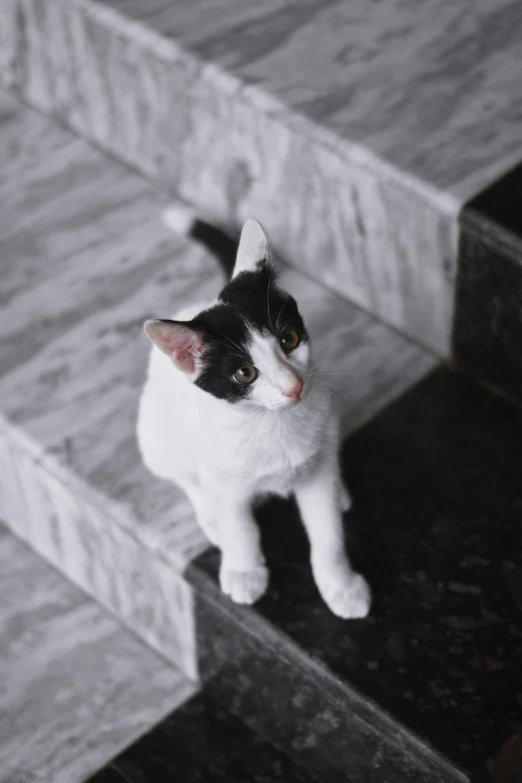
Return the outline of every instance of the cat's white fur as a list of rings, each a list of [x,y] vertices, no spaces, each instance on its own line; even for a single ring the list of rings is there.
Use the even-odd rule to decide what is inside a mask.
[[[220,548],[222,555],[220,577],[221,589],[236,602],[249,604],[261,597],[267,588],[268,574],[260,544],[259,532],[251,510],[254,502],[262,496],[273,493],[287,497],[294,492],[311,545],[311,562],[315,581],[325,602],[336,615],[345,618],[365,617],[369,610],[371,594],[363,577],[353,571],[345,551],[342,514],[351,504],[341,478],[338,458],[339,442],[339,422],[328,387],[316,382],[308,343],[304,343],[287,357],[275,339],[252,332],[250,351],[259,376],[254,385],[252,400],[233,404],[215,398],[192,383],[198,371],[189,376],[182,372],[155,345],[152,350],[147,378],[140,405],[137,433],[144,462],[154,474],[178,484],[192,501],[199,524],[211,542]],[[257,222],[248,220],[243,230],[234,274],[255,269],[256,263],[267,254],[267,237]],[[205,303],[177,313],[176,320],[188,321],[213,303]],[[302,400],[285,396],[298,377],[304,381]]]

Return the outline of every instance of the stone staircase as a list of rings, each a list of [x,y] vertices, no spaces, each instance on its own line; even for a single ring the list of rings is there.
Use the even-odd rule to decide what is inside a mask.
[[[0,249],[2,261],[3,327],[0,344],[2,417],[2,515],[16,532],[194,679],[196,675],[192,598],[182,574],[186,565],[208,545],[194,520],[190,503],[179,489],[150,475],[141,462],[135,435],[136,416],[150,347],[142,332],[143,320],[158,312],[170,313],[189,301],[210,300],[224,283],[216,260],[200,245],[172,234],[161,222],[168,198],[142,179],[34,111],[5,96],[2,105],[0,147],[4,153],[0,191],[8,209],[4,211]],[[285,268],[281,281],[297,298],[325,364],[339,368],[338,387],[353,374],[350,402],[344,409],[344,430],[354,429],[430,370],[436,360],[339,297],[323,290],[296,271]]]
[[[414,5],[306,0],[292,3],[264,0],[252,7],[229,0],[198,0],[183,7],[164,0],[104,0],[52,0],[4,0],[0,14],[3,82],[9,89],[198,207],[202,215],[235,230],[252,214],[265,223],[282,255],[309,275],[440,354],[450,352],[458,232],[457,217],[464,202],[519,160],[520,89],[516,69],[522,22],[516,3],[502,0],[491,7],[483,3],[469,14],[466,1],[429,3],[423,10]]]
[[[327,2],[236,4],[229,0],[180,4],[126,0],[5,0],[0,9],[0,79],[11,96],[0,99],[0,244],[2,325],[0,331],[0,514],[11,530],[205,691],[186,707],[186,725],[227,725],[230,737],[245,730],[245,745],[268,742],[281,780],[358,781],[514,781],[522,768],[520,683],[522,542],[518,531],[521,499],[518,456],[522,424],[518,350],[521,306],[521,170],[518,163],[519,83],[512,73],[522,34],[522,14],[507,0],[469,15],[461,3],[414,6]],[[235,607],[216,588],[217,554],[209,548],[181,491],[149,475],[140,462],[133,430],[149,347],[140,332],[144,318],[217,293],[223,281],[216,260],[197,240],[174,236],[160,219],[174,192],[234,238],[245,217],[256,216],[266,225],[283,260],[282,283],[298,301],[319,356],[338,372],[334,388],[343,406],[345,476],[356,502],[346,519],[350,550],[375,591],[372,617],[347,624],[330,615],[316,593],[307,563],[307,546],[293,504],[273,501],[259,513],[272,579],[269,593],[255,608]],[[131,747],[98,780],[171,780],[167,750],[163,772],[143,761],[156,739]],[[166,744],[181,711],[151,734]],[[451,364],[486,383],[488,390],[454,372]],[[238,779],[254,773],[245,753]]]

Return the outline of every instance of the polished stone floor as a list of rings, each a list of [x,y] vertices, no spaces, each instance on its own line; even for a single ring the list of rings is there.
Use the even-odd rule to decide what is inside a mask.
[[[269,593],[253,610],[237,608],[213,589],[217,559],[214,551],[202,555],[189,574],[203,600],[197,609],[200,663],[211,688],[235,705],[236,712],[306,757],[314,747],[331,765],[370,764],[370,741],[357,741],[358,719],[377,730],[380,723],[371,711],[376,704],[397,722],[396,737],[405,728],[404,742],[414,733],[468,774],[496,769],[503,756],[515,764],[522,720],[522,623],[522,481],[522,411],[513,404],[448,370],[437,370],[346,441],[343,454],[346,481],[354,497],[353,509],[345,516],[347,540],[355,565],[366,575],[374,591],[373,609],[367,621],[344,622],[331,615],[323,604],[312,579],[306,539],[293,504],[275,501],[260,512],[267,562],[272,572]],[[383,740],[394,734],[383,722]]]
[[[165,719],[145,736],[126,750],[92,778],[89,783],[254,783],[312,783],[306,772],[295,767],[291,761],[207,696],[199,693]]]

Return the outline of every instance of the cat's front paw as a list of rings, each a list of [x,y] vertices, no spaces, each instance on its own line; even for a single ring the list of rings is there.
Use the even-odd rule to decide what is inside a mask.
[[[336,568],[316,579],[319,590],[326,604],[335,615],[344,619],[357,619],[367,617],[371,604],[371,592],[366,580],[359,574],[352,572],[349,568],[343,569]]]
[[[263,596],[267,589],[269,577],[268,570],[264,565],[260,565],[248,571],[242,571],[232,570],[222,566],[220,573],[220,583],[222,591],[232,599],[236,603],[249,605],[254,603]]]

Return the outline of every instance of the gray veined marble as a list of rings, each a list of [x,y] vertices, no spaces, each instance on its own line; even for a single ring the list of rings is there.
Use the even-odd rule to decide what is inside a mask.
[[[236,228],[250,214],[256,214],[270,229],[277,245],[294,265],[439,353],[448,353],[453,308],[456,249],[456,217],[464,200],[519,159],[521,109],[519,44],[522,33],[522,14],[518,0],[470,3],[466,0],[436,0],[420,5],[412,0],[391,0],[387,3],[265,0],[254,4],[225,0],[173,3],[168,0],[53,0],[5,0],[0,13],[0,79],[45,111],[54,113],[74,128],[200,206],[206,214]]]
[[[79,783],[181,704],[194,692],[194,685],[145,645],[19,541],[0,523],[0,714],[0,783]]]
[[[266,3],[251,11],[222,3],[218,14],[206,3],[198,2],[185,9],[179,4],[146,4],[145,19],[131,20],[143,14],[136,4],[121,2],[113,9],[90,0],[59,0],[45,5],[36,0],[7,0],[0,26],[5,43],[3,81],[44,111],[54,113],[69,125],[196,204],[209,216],[236,228],[253,213],[267,225],[280,252],[305,272],[439,353],[448,351],[452,309],[458,199],[381,159],[370,150],[305,116],[299,106],[286,106],[281,95],[276,99],[261,73],[247,75],[232,67],[234,47],[248,36],[246,30],[250,24],[267,43],[280,27],[283,34],[271,49],[283,55],[289,46],[292,57],[280,74],[300,72],[291,66],[294,50],[293,24],[305,37],[296,50],[309,58],[315,27],[322,22],[345,31],[351,20],[328,16],[335,4],[327,3],[322,11],[308,3],[280,8],[271,24]],[[232,59],[226,64],[219,55],[230,48]],[[263,54],[252,42],[248,46],[253,56]],[[237,19],[237,42],[232,31],[226,30]],[[205,50],[217,62],[203,63]],[[197,30],[204,36],[198,47]],[[199,56],[186,52],[185,44]]]
[[[132,516],[115,504],[116,513],[112,517],[104,507],[111,506],[111,498],[102,496],[60,465],[20,431],[2,422],[0,428],[0,512],[13,531],[58,568],[73,582],[115,614],[152,647],[160,652],[176,665],[191,679],[197,679],[192,593],[176,567],[153,548],[141,543],[130,528]],[[198,534],[201,550],[207,545],[197,530],[192,515],[174,517],[173,526],[183,542]],[[170,555],[176,560],[177,553],[174,547]]]
[[[1,328],[0,333],[0,513],[19,535],[193,678],[197,677],[191,590],[181,576],[188,561],[207,546],[187,499],[177,488],[150,475],[142,465],[135,440],[135,420],[150,347],[140,326],[147,316],[167,316],[189,300],[210,301],[223,282],[216,263],[203,248],[171,234],[161,223],[166,198],[144,181],[34,111],[5,100],[0,115],[0,221]],[[435,363],[432,357],[342,299],[286,267],[281,282],[297,297],[331,384],[343,407],[346,430],[355,428],[426,373]]]
[[[385,4],[363,0],[261,0],[253,5],[230,0],[196,0],[187,4],[174,4],[166,0],[101,0],[100,5],[108,6],[185,49],[259,91],[304,116],[361,149],[360,157],[378,166],[376,157],[403,172],[414,175],[426,187],[448,192],[463,200],[520,159],[519,128],[522,120],[520,74],[520,42],[522,38],[522,10],[517,0],[478,0],[434,0],[420,5],[416,0],[389,0]]]

